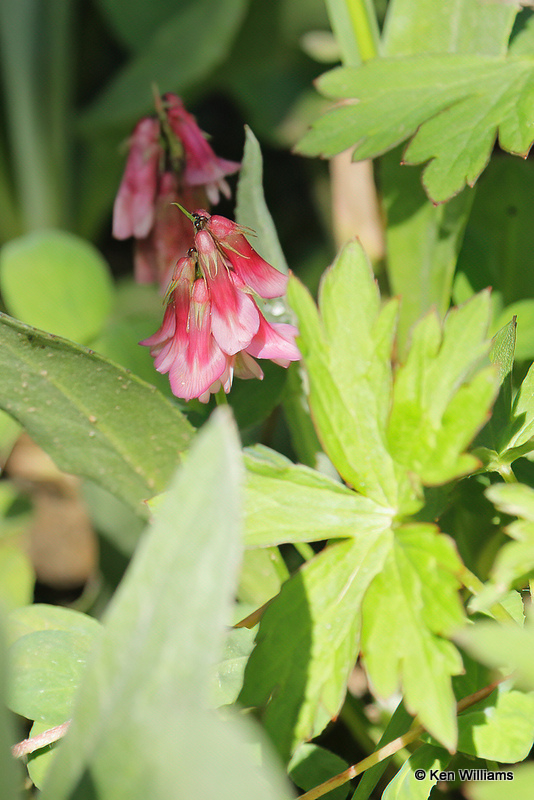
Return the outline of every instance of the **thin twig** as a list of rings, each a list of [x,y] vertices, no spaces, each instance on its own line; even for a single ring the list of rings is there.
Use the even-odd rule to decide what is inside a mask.
[[[16,758],[20,758],[57,741],[65,735],[70,725],[70,720],[47,730],[33,737],[25,739],[11,747],[11,754]]]

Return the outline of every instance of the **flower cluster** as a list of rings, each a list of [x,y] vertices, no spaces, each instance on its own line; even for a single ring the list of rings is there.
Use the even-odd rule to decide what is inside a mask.
[[[137,124],[129,140],[129,153],[123,178],[115,201],[113,213],[113,235],[118,239],[135,238],[135,279],[141,283],[158,282],[164,290],[178,258],[185,255],[193,244],[191,226],[172,204],[177,203],[189,209],[219,202],[219,191],[228,197],[230,193],[225,177],[237,171],[241,164],[217,157],[193,116],[186,111],[180,98],[168,92],[158,103],[158,117],[145,117]]]
[[[177,263],[167,294],[167,305],[162,326],[156,333],[140,343],[149,347],[157,371],[168,374],[172,391],[178,397],[188,400],[198,397],[201,402],[208,402],[211,393],[219,392],[221,386],[228,394],[234,375],[241,378],[263,378],[263,372],[254,358],[267,358],[285,367],[292,361],[301,359],[295,343],[296,328],[288,324],[267,322],[252,294],[265,298],[279,297],[285,293],[288,278],[267,263],[249,244],[241,227],[222,216],[211,216],[202,209],[191,215],[194,225],[194,246]]]

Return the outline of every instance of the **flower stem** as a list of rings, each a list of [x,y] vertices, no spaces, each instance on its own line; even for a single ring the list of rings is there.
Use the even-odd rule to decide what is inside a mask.
[[[218,405],[228,405],[228,399],[223,387],[222,387],[214,394],[217,406]]]

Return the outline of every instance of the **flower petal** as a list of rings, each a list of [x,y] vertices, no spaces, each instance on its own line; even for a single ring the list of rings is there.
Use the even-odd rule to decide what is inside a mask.
[[[159,160],[162,152],[159,142],[159,123],[156,119],[145,117],[137,125],[130,139],[130,148],[124,174],[115,200],[113,212],[113,236],[118,239],[125,239],[131,236],[142,239],[148,235],[152,227],[154,219],[154,204],[156,192]]]
[[[235,223],[218,215],[212,215],[206,226],[206,230],[210,232],[216,242],[223,251],[225,256],[246,285],[263,298],[271,298],[281,296],[286,292],[288,276],[280,272],[263,259],[252,247],[243,234],[243,229]]]
[[[270,324],[261,314],[259,329],[246,350],[251,355],[260,358],[270,359],[283,366],[287,366],[290,361],[300,360],[301,355],[294,341],[298,331],[294,326],[283,323],[276,323]]]

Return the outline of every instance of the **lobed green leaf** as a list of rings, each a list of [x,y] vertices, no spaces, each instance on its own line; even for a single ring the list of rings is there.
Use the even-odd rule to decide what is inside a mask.
[[[433,525],[412,525],[399,528],[380,573],[375,576],[364,598],[362,609],[362,653],[371,684],[380,696],[388,697],[402,686],[405,705],[410,712],[418,715],[423,725],[450,751],[454,750],[457,738],[455,700],[451,685],[451,675],[462,671],[461,656],[452,643],[442,638],[463,623],[464,616],[458,597],[458,581],[455,575],[462,565],[451,541],[443,535],[439,535]],[[391,625],[391,608],[395,608],[395,626]]]
[[[371,499],[355,493],[337,481],[305,466],[292,464],[289,460],[277,454],[276,462],[265,458],[265,448],[256,448],[253,452],[249,452],[246,457],[247,477],[245,500],[246,529],[244,538],[248,546],[262,547],[285,542],[316,541],[325,539],[371,535],[387,530],[391,524],[391,514]]]
[[[358,99],[357,103],[345,104],[333,109],[320,118],[300,142],[298,148],[302,154],[329,157],[354,145],[354,158],[358,160],[376,157],[411,137],[411,141],[405,152],[404,163],[419,164],[430,161],[423,174],[423,183],[430,198],[435,202],[444,202],[468,185],[473,186],[488,162],[497,133],[501,148],[512,153],[526,155],[534,141],[529,110],[534,95],[533,62],[530,57],[493,58],[477,54],[429,55],[373,60],[358,68],[338,68],[321,77],[318,86],[323,95],[341,100]]]
[[[239,698],[241,705],[257,707],[265,727],[285,761],[299,744],[320,732],[331,718],[338,713],[345,695],[347,680],[359,651],[360,603],[370,582],[382,566],[391,542],[391,532],[360,537],[329,546],[305,565],[283,585],[280,593],[267,608],[262,618],[255,648],[245,669],[245,683]]]

